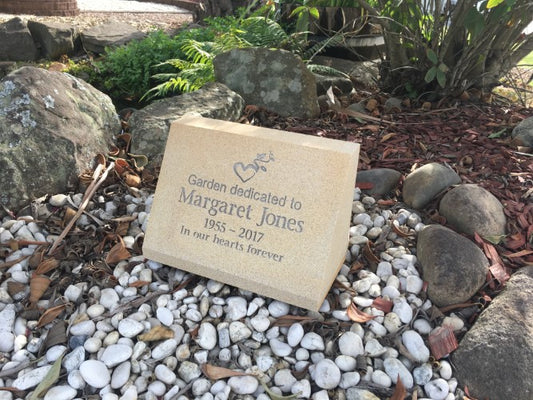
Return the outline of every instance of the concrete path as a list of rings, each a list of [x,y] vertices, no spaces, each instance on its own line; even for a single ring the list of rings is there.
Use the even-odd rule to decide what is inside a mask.
[[[169,13],[191,13],[187,10],[176,6],[154,3],[129,0],[77,0],[78,6],[81,12],[146,12]]]

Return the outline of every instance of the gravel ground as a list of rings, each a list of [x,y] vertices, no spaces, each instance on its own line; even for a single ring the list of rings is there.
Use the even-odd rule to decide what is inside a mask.
[[[30,20],[44,22],[57,22],[64,23],[75,26],[82,30],[97,25],[114,21],[128,23],[143,31],[147,31],[159,29],[167,30],[177,28],[187,23],[192,22],[192,14],[186,10],[176,7],[167,5],[134,1],[118,0],[78,0],[78,5],[81,11],[79,15],[70,17],[23,15],[0,14],[0,24],[17,16],[25,20]]]

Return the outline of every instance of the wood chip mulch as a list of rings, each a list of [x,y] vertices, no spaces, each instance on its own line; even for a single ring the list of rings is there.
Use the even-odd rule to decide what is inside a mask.
[[[492,265],[500,268],[490,268],[493,275],[492,287],[498,289],[512,273],[522,266],[533,265],[533,150],[515,145],[511,138],[512,129],[522,120],[533,115],[533,109],[513,106],[465,103],[446,108],[427,110],[408,109],[388,114],[384,113],[381,106],[376,107],[370,115],[385,120],[381,122],[357,119],[338,110],[322,112],[320,118],[307,120],[280,117],[255,107],[248,110],[247,122],[256,125],[360,143],[361,149],[358,170],[377,168],[391,168],[402,172],[404,177],[414,169],[430,162],[447,163],[461,176],[463,183],[475,183],[485,188],[499,199],[508,218],[508,235],[498,243],[475,238],[485,251]],[[438,212],[438,203],[442,194],[421,211],[427,222],[437,222],[445,224],[445,219]],[[381,200],[385,204],[402,204],[401,193],[399,188],[390,198]]]

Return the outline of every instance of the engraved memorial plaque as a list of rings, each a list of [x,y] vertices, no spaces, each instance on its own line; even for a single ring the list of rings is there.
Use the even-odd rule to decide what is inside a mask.
[[[353,196],[359,149],[358,144],[198,117],[186,117],[172,123],[143,246],[143,253],[148,258],[184,270],[308,309],[317,310],[321,305],[344,260],[347,248]]]

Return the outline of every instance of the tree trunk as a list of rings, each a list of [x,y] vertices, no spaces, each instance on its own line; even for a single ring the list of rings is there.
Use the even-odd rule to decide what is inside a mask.
[[[212,17],[233,15],[238,8],[246,5],[246,1],[242,0],[201,0],[198,5],[195,15],[195,22],[201,21],[207,17]]]

